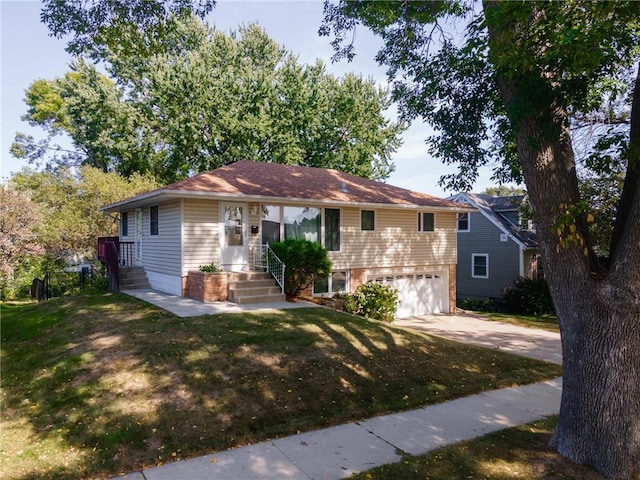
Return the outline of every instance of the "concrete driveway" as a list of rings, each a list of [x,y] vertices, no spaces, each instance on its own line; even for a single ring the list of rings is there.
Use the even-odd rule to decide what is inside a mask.
[[[527,357],[555,363],[562,364],[562,354],[560,334],[537,329],[523,327],[499,322],[484,320],[479,316],[471,314],[433,314],[394,320],[394,325],[416,330],[442,337],[487,348],[492,348]]]

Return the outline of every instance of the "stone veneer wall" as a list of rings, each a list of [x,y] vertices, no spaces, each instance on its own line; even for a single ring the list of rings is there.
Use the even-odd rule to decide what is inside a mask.
[[[212,273],[196,271],[189,271],[186,279],[184,289],[183,296],[201,301],[207,303],[227,300],[228,296],[228,276],[226,272],[218,273]]]

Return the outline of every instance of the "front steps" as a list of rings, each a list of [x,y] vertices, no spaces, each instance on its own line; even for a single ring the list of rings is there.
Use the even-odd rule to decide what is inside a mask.
[[[144,268],[139,266],[121,266],[119,269],[119,286],[120,290],[145,289],[151,288]]]
[[[266,303],[284,301],[286,298],[280,287],[269,273],[265,272],[230,272],[228,278],[228,301],[238,304]]]

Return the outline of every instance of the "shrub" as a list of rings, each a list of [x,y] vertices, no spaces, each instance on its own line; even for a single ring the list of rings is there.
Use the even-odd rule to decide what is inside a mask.
[[[517,278],[513,287],[508,287],[504,290],[501,302],[502,307],[505,312],[518,314],[533,315],[555,314],[555,311],[547,283],[544,279]]]
[[[288,297],[296,297],[311,284],[315,276],[326,276],[331,275],[332,265],[327,255],[327,251],[319,242],[311,242],[306,240],[288,239],[281,242],[270,244],[270,246],[273,251],[285,265],[285,292]]]
[[[467,299],[462,299],[457,302],[458,307],[464,310],[468,310],[484,312],[498,312],[502,311],[501,300],[493,298],[482,299],[470,298],[465,298]]]
[[[397,308],[398,298],[398,291],[387,285],[368,282],[357,287],[354,294],[347,296],[345,300],[345,311],[369,318],[390,322],[394,320]]]
[[[204,272],[213,273],[222,272],[221,268],[212,263],[211,264],[201,265],[199,267],[199,271]]]

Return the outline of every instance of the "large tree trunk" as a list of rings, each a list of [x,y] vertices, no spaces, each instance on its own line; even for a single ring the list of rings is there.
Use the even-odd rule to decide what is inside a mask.
[[[566,110],[546,72],[541,72],[537,78],[532,75],[503,75],[499,70],[496,76],[507,111],[515,112],[514,104],[521,109],[509,116],[516,134],[517,148],[535,220],[547,278],[560,324],[563,353],[563,390],[559,421],[551,443],[560,454],[575,462],[592,466],[611,478],[625,479],[640,478],[640,188],[637,175],[627,181],[632,196],[625,199],[626,215],[608,268],[601,267],[590,246],[586,213],[578,207],[580,198]],[[498,50],[506,29],[516,26],[489,24],[490,48]],[[637,128],[640,109],[633,102]],[[492,2],[485,2],[485,12],[497,5]],[[523,111],[521,105],[528,105],[529,111]]]
[[[640,228],[640,206],[637,198],[627,220],[626,232],[621,241],[625,248],[617,251],[608,270],[601,269],[589,248],[586,224],[581,218],[576,218],[576,230],[583,233],[584,246],[577,240],[562,247],[558,233],[559,213],[563,210],[562,205],[574,205],[579,198],[574,184],[575,176],[570,164],[574,162],[570,142],[564,134],[555,145],[548,144],[538,134],[549,126],[531,118],[524,121],[518,137],[518,146],[545,264],[545,270],[560,324],[563,350],[563,390],[559,421],[552,443],[560,454],[578,463],[591,465],[611,478],[629,479],[640,472],[640,292],[638,252],[640,248],[637,232]],[[562,229],[561,234],[566,235],[567,229]]]

